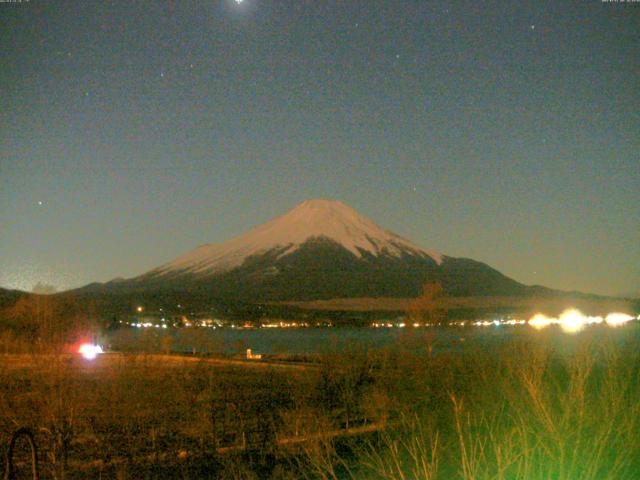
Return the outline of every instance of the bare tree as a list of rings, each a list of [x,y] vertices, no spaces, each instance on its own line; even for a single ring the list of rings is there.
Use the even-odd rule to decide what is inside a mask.
[[[447,318],[446,295],[441,285],[437,283],[424,283],[423,290],[421,295],[412,301],[407,310],[407,316],[410,321],[416,323],[440,324],[445,322]]]

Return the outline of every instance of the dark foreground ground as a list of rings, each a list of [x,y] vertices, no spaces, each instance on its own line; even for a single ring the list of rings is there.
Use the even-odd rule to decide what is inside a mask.
[[[640,477],[640,353],[636,334],[630,333],[628,342],[608,341],[606,335],[580,334],[568,352],[540,332],[483,349],[474,344],[457,351],[434,355],[429,334],[399,340],[397,348],[372,350],[358,349],[315,357],[313,363],[277,364],[155,354],[108,354],[90,362],[73,355],[0,355],[0,443],[5,454],[11,433],[24,426],[35,434],[41,478],[251,478],[291,479],[295,478],[466,479],[631,479]],[[28,478],[29,458],[25,442],[20,441],[13,456],[20,478]]]

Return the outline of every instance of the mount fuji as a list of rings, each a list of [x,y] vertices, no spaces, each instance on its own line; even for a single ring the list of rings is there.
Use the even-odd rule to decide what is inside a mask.
[[[452,257],[423,248],[396,234],[383,228],[340,201],[317,199],[303,202],[285,214],[224,243],[203,245],[138,277],[84,287],[115,292],[143,293],[160,292],[186,293],[220,299],[236,299],[244,301],[305,300],[363,297],[417,297],[425,283],[440,283],[448,295],[456,296],[522,295],[530,288],[511,279],[483,263],[469,259]]]
[[[322,239],[331,242],[361,259],[366,256],[378,257],[382,256],[397,257],[408,255],[432,260],[438,264],[442,263],[442,257],[436,252],[424,250],[392,232],[383,229],[342,202],[327,200],[308,200],[283,215],[251,230],[245,234],[225,243],[204,245],[180,257],[169,263],[151,271],[149,275],[181,274],[210,275],[230,270],[243,264],[247,258],[263,255],[272,252],[278,260],[303,248],[310,242]]]

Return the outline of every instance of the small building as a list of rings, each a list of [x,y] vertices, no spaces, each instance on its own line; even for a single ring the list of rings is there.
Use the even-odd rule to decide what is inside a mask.
[[[247,357],[247,359],[252,360],[259,360],[262,358],[262,354],[256,354],[252,353],[252,349],[247,349],[246,353]]]

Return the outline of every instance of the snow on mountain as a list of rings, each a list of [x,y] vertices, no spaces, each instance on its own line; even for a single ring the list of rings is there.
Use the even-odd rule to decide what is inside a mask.
[[[212,274],[226,271],[241,265],[247,257],[265,253],[278,249],[280,257],[294,252],[310,239],[325,237],[341,245],[357,257],[361,257],[364,251],[376,256],[387,255],[398,257],[406,254],[423,257],[429,257],[440,265],[443,256],[433,251],[426,250],[395,234],[378,226],[371,220],[361,215],[357,211],[341,202],[333,200],[316,199],[305,201],[285,214],[257,227],[242,235],[223,243],[204,245],[150,272],[150,276],[177,273]]]

